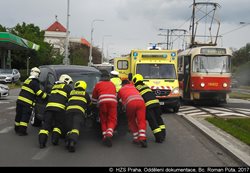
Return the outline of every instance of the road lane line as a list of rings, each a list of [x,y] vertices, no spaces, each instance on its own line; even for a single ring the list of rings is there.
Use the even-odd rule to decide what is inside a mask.
[[[41,151],[40,151],[32,157],[32,160],[40,160],[44,158],[48,153],[50,149],[51,148],[44,148],[46,149],[41,149]]]
[[[0,134],[8,133],[10,131],[15,127],[12,126],[10,126],[5,128],[1,130],[0,129]]]
[[[11,102],[5,101],[0,101],[0,104],[9,104]]]
[[[15,107],[17,106],[13,106],[6,108],[9,110],[17,108]]]

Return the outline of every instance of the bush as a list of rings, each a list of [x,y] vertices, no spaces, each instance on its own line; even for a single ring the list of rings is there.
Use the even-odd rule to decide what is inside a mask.
[[[250,61],[248,61],[248,62],[238,67],[235,73],[235,76],[238,81],[239,81],[240,85],[250,85],[250,80],[249,76],[250,72]]]

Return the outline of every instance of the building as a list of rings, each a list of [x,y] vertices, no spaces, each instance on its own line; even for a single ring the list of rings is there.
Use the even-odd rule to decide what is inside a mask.
[[[49,43],[53,45],[54,47],[55,52],[62,54],[64,54],[65,50],[66,34],[67,30],[62,24],[57,21],[56,21],[48,27],[45,31],[45,37],[44,41]],[[90,45],[90,44],[86,39],[82,38],[69,38],[69,42],[72,43],[76,43],[83,44],[89,47]]]

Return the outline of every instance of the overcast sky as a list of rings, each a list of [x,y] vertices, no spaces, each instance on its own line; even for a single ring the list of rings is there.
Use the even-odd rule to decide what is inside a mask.
[[[93,45],[102,48],[102,41],[104,37],[104,46],[105,56],[108,50],[109,56],[118,56],[121,54],[127,54],[131,49],[135,48],[144,49],[148,47],[150,43],[166,42],[166,37],[157,35],[161,33],[167,34],[158,30],[159,28],[174,29],[182,29],[189,30],[190,21],[192,13],[191,6],[194,0],[70,0],[70,11],[69,28],[71,37],[83,37],[90,41],[91,29],[91,24],[94,19],[102,19],[102,22],[98,21],[93,23],[94,28],[93,37]],[[33,23],[43,29],[47,29],[55,20],[57,14],[59,22],[66,27],[67,7],[67,0],[1,0],[0,20],[0,24],[6,27],[12,27],[19,23]],[[216,12],[221,22],[220,33],[221,37],[218,42],[218,46],[232,47],[237,49],[246,45],[246,43],[250,43],[250,24],[244,27],[238,23],[243,22],[250,23],[250,0],[196,0],[196,2],[215,2],[220,4],[220,8]],[[181,41],[178,41],[174,48],[180,48]],[[104,35],[112,35],[110,38]]]

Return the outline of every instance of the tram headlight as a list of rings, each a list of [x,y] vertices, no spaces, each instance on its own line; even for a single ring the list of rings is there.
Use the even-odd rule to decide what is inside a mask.
[[[200,85],[201,87],[205,87],[205,83],[202,82]]]
[[[223,83],[223,87],[225,88],[229,85],[227,83]]]

